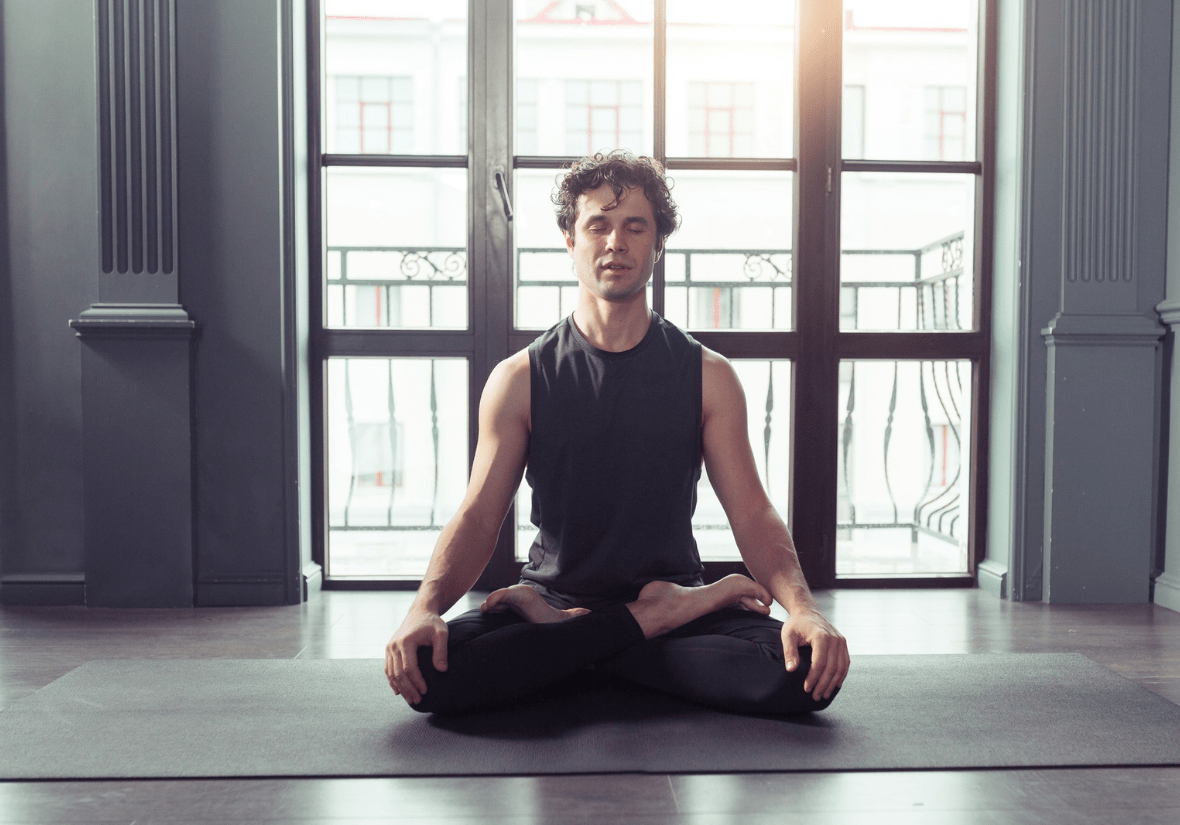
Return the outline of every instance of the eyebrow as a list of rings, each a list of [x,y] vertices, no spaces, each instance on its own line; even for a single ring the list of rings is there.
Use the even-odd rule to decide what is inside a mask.
[[[647,218],[640,216],[632,216],[624,219],[624,225],[635,224],[641,224],[646,226],[650,223]],[[585,223],[590,224],[600,220],[606,220],[608,216],[601,212],[588,216]]]

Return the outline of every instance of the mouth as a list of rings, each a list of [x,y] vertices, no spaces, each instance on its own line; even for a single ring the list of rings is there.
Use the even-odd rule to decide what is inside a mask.
[[[601,267],[608,272],[623,272],[627,271],[631,268],[624,264],[616,262],[608,262]]]

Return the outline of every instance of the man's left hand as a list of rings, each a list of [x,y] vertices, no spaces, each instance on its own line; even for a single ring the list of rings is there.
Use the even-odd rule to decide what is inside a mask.
[[[795,671],[800,661],[798,649],[800,645],[811,645],[811,666],[804,683],[804,691],[811,694],[816,701],[828,699],[843,683],[849,669],[850,663],[846,640],[818,611],[804,611],[789,616],[782,629],[782,639],[787,671]]]

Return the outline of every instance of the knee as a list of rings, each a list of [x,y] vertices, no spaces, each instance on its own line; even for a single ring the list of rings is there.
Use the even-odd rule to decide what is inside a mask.
[[[457,700],[457,695],[451,684],[446,671],[439,671],[434,667],[431,647],[423,647],[418,650],[418,659],[419,669],[427,688],[417,703],[408,705],[414,710],[423,713],[434,713],[443,714],[460,712],[464,709]]]
[[[796,713],[816,712],[824,710],[831,705],[839,691],[839,687],[833,690],[830,696],[826,698],[816,699],[804,690],[804,684],[811,667],[811,656],[812,650],[810,646],[803,646],[799,648],[800,660],[800,665],[792,675],[795,676],[793,688],[797,696],[799,709]]]
[[[838,688],[827,698],[816,699],[803,689],[811,664],[811,647],[805,646],[799,648],[800,664],[794,671],[786,671],[785,665],[781,665],[774,679],[765,687],[761,702],[766,712],[778,715],[790,716],[822,711],[829,707],[839,692]]]

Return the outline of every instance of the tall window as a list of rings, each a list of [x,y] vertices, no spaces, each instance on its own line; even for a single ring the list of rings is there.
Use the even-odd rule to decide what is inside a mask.
[[[555,179],[573,156],[621,147],[657,158],[668,168],[683,221],[656,267],[647,293],[653,309],[732,361],[746,391],[749,436],[763,484],[792,529],[811,584],[969,582],[978,548],[989,338],[986,226],[978,209],[991,192],[982,157],[988,114],[976,110],[991,69],[978,63],[994,13],[969,0],[906,4],[859,0],[691,3],[674,0],[401,0],[384,18],[372,0],[317,0],[324,27],[319,131],[324,185],[312,356],[318,364],[317,451],[322,472],[323,553],[329,583],[359,578],[415,585],[441,528],[462,499],[474,443],[479,394],[492,368],[573,310],[578,288],[550,201]],[[720,503],[703,475],[693,528],[710,576],[738,568],[740,556]],[[515,580],[533,537],[529,488],[523,483],[481,584],[496,587]]]

